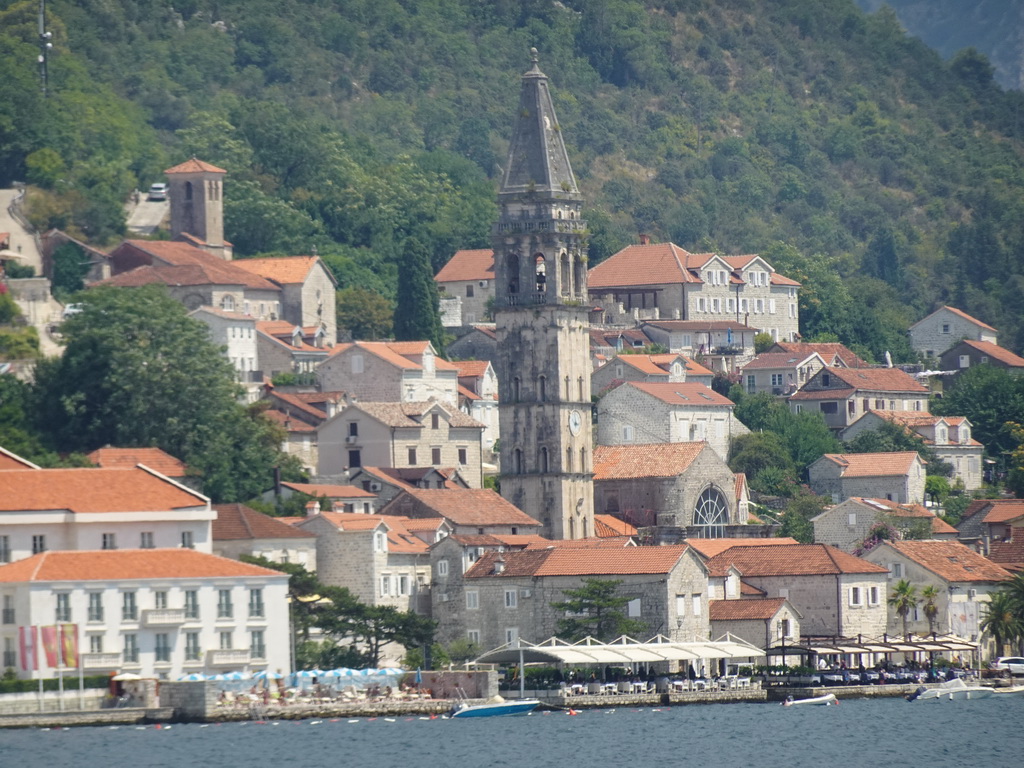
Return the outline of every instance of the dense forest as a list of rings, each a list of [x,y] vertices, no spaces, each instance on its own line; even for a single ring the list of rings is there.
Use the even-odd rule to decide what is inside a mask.
[[[395,301],[398,270],[410,242],[427,251],[435,270],[458,248],[486,247],[494,214],[494,195],[530,47],[539,48],[542,68],[550,77],[559,118],[587,202],[592,264],[634,241],[640,230],[695,251],[764,254],[778,270],[803,282],[801,323],[805,337],[835,336],[875,358],[911,359],[904,329],[940,303],[953,303],[1001,329],[1006,347],[1024,348],[1024,95],[1000,88],[988,59],[969,47],[946,59],[904,31],[892,9],[866,14],[851,0],[252,0],[51,0],[47,5],[49,89],[44,98],[38,73],[38,1],[0,3],[0,185],[23,179],[33,185],[32,216],[40,226],[59,226],[102,246],[123,235],[122,202],[132,189],[159,180],[161,170],[193,154],[227,169],[226,233],[239,255],[310,252],[315,247],[335,272],[348,299],[371,308]]]

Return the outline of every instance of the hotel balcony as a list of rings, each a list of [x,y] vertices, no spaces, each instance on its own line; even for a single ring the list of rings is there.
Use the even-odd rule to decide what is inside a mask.
[[[250,661],[250,649],[215,649],[207,652],[206,657],[207,664],[212,667],[232,666],[232,667],[248,665]]]
[[[150,609],[142,611],[143,626],[150,627],[170,627],[182,625],[185,621],[185,609]]]
[[[120,652],[102,652],[98,653],[82,653],[81,656],[84,670],[100,670],[104,671],[119,670],[122,665],[122,657]]]

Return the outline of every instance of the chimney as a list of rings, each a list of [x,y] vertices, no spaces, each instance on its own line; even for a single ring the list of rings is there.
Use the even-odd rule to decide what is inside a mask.
[[[494,562],[493,572],[495,575],[503,573],[505,566],[505,561],[503,557],[499,555]]]
[[[339,500],[334,500],[332,503],[332,510],[339,513],[345,511],[345,506],[346,506],[344,502]]]
[[[312,517],[318,515],[320,511],[320,505],[318,500],[312,500],[307,503],[305,508],[307,517]]]
[[[641,245],[650,245],[650,235],[643,233],[639,233],[639,240]]]

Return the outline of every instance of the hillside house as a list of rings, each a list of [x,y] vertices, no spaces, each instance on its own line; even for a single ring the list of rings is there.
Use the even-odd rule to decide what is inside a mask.
[[[239,503],[213,505],[218,516],[212,525],[213,554],[237,560],[242,555],[264,558],[273,562],[298,564],[312,572],[317,571],[315,534],[303,531],[279,519],[268,516]]]
[[[809,381],[817,372],[826,367],[825,362],[817,352],[811,352],[804,355],[785,352],[763,352],[742,366],[740,381],[747,394],[768,393],[778,396],[786,396],[792,394]]]
[[[660,320],[644,322],[642,328],[652,341],[668,348],[670,352],[678,353],[697,360],[701,365],[714,372],[732,373],[738,370],[755,355],[754,338],[759,330],[735,321],[723,320],[692,321],[684,320]]]
[[[781,352],[802,357],[815,353],[819,355],[825,362],[825,366],[831,368],[837,367],[854,368],[869,368],[870,365],[841,343],[833,342],[795,342],[777,341],[773,346],[766,350],[766,353],[776,353]]]
[[[441,517],[445,519],[456,535],[478,534],[503,535],[522,535],[539,534],[541,524],[489,489],[450,489],[446,490],[411,488],[403,491],[381,509],[381,515],[397,515],[416,519]]]
[[[295,327],[322,330],[326,346],[333,347],[337,340],[336,315],[336,298],[337,282],[332,272],[318,256],[301,255],[283,257],[238,259],[233,262],[237,267],[266,279],[280,288],[281,308],[279,319]]]
[[[902,504],[888,500],[855,497],[848,499],[827,509],[812,519],[815,543],[824,543],[850,553],[860,548],[876,526],[887,523],[898,531],[916,530],[918,534],[925,532],[924,538],[949,540],[957,538],[957,530],[940,518],[932,511],[918,504]]]
[[[447,329],[469,326],[488,318],[490,302],[494,296],[494,255],[491,249],[458,250],[434,278],[440,293],[443,324]]]
[[[454,407],[458,407],[458,367],[438,357],[430,341],[394,342],[356,342],[336,346],[328,358],[318,367],[317,376],[322,391],[343,391],[361,401],[392,403],[436,400]]]
[[[901,452],[848,454],[826,454],[808,466],[809,484],[814,493],[831,498],[836,504],[852,497],[885,499],[903,504],[920,504],[924,503],[925,465],[917,452]]]
[[[870,410],[907,411],[921,411],[927,408],[929,390],[903,371],[893,368],[858,369],[838,368],[824,368],[814,374],[801,389],[787,398],[794,413],[808,411],[821,413],[827,425],[837,431],[848,427]]]
[[[943,370],[961,372],[971,367],[982,365],[987,365],[1005,370],[1014,375],[1024,375],[1024,358],[991,342],[966,339],[956,344],[941,355],[939,364]]]
[[[939,357],[959,341],[966,339],[998,344],[998,330],[954,307],[942,306],[910,327],[909,332],[911,347],[919,354],[928,358]]]
[[[957,527],[959,532],[959,538],[963,543],[978,544],[984,546],[985,542],[1000,542],[1024,540],[1024,500],[1016,499],[986,499],[974,501],[965,512],[963,518]]]

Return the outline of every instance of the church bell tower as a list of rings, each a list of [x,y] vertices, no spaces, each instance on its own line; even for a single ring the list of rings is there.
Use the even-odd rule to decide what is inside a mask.
[[[580,538],[594,535],[590,366],[588,320],[586,225],[581,216],[583,202],[569,160],[548,89],[548,77],[539,70],[536,48],[531,50],[533,66],[523,77],[516,121],[498,198],[499,217],[491,232],[495,263],[495,315],[498,353],[501,495],[543,524],[543,535],[553,538]]]

